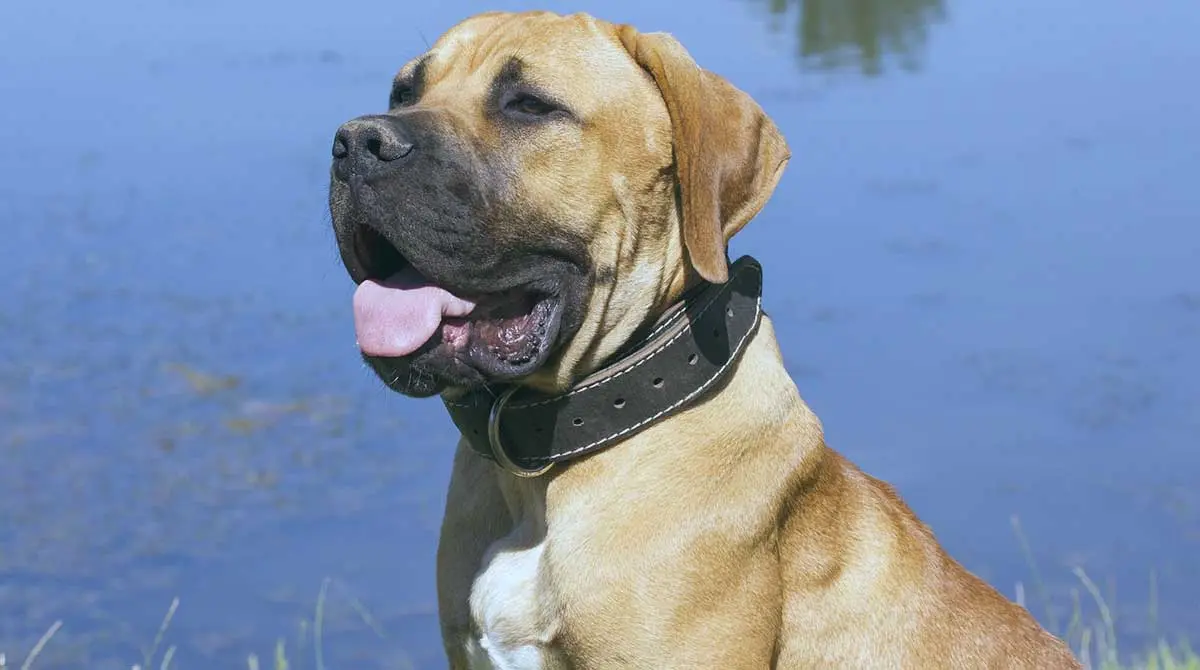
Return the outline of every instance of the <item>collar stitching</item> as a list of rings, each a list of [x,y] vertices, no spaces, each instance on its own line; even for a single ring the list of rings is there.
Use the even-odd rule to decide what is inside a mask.
[[[555,460],[559,460],[596,447],[621,436],[651,422],[683,405],[705,391],[715,380],[721,376],[728,367],[740,359],[740,353],[748,338],[757,331],[757,327],[752,327],[742,336],[737,345],[731,352],[729,359],[705,382],[686,396],[672,405],[645,419],[608,436],[595,441],[589,444],[566,452],[562,452],[548,456],[532,456],[526,458],[529,462],[542,464]],[[755,324],[762,315],[762,299],[760,295],[756,301]]]

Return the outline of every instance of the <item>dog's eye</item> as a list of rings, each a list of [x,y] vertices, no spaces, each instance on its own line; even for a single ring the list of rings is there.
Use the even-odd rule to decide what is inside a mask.
[[[408,105],[415,101],[415,92],[412,86],[399,84],[393,87],[390,97],[389,103],[389,107],[396,107]]]
[[[559,110],[557,107],[534,96],[527,94],[522,94],[515,97],[506,104],[506,108],[511,111],[530,116],[545,116]]]

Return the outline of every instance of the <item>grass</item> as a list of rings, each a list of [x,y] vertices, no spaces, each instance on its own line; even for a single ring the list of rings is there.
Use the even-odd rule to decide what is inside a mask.
[[[1095,670],[1200,670],[1200,657],[1192,651],[1185,640],[1173,645],[1163,638],[1150,649],[1140,654],[1123,659],[1118,649],[1114,615],[1096,585],[1081,568],[1075,567],[1073,572],[1100,614],[1098,620],[1088,624],[1083,624],[1082,607],[1077,589],[1073,594],[1073,614],[1064,637],[1086,667]]]
[[[179,598],[174,598],[155,635],[150,647],[143,650],[142,661],[130,666],[132,670],[176,670],[174,659],[177,649],[174,645],[167,647],[161,657],[158,655],[180,603]],[[312,622],[313,668],[317,670],[327,670],[324,661],[323,636],[325,619],[325,609],[332,580],[327,577],[321,585]],[[5,654],[0,653],[0,670],[8,670],[18,668],[22,670],[38,670],[36,662],[54,636],[65,624],[59,619],[45,632],[24,658],[20,666],[9,666]],[[265,662],[255,654],[248,654],[246,661],[247,670],[291,670],[285,639],[277,639],[274,649],[273,656]],[[384,637],[382,630],[366,608],[357,598],[347,595],[350,603],[364,623],[378,635]]]
[[[1083,595],[1078,588],[1072,589],[1072,614],[1065,631],[1061,627],[1031,548],[1018,518],[1014,516],[1011,521],[1019,544],[1029,567],[1035,590],[1045,609],[1044,621],[1051,632],[1062,637],[1070,646],[1085,667],[1091,670],[1200,670],[1200,656],[1193,652],[1187,642],[1182,640],[1175,643],[1160,638],[1157,644],[1139,654],[1123,657],[1119,651],[1116,632],[1116,616],[1098,587],[1082,568],[1076,567],[1071,570],[1099,615],[1085,623]],[[1152,621],[1157,622],[1157,584],[1155,576],[1151,572],[1150,583],[1150,614]],[[1017,583],[1017,602],[1026,607],[1023,584]]]
[[[1012,517],[1013,527],[1030,568],[1034,589],[1045,608],[1045,620],[1049,629],[1065,639],[1088,670],[1200,670],[1200,655],[1192,651],[1186,641],[1170,642],[1164,639],[1141,653],[1123,657],[1117,648],[1116,617],[1100,590],[1082,568],[1072,569],[1080,587],[1072,590],[1072,615],[1064,632],[1061,628],[1039,570],[1018,518]],[[131,670],[173,670],[176,646],[167,646],[160,659],[158,654],[180,603],[179,598],[174,598],[149,648],[143,651],[142,662],[131,666]],[[312,651],[315,670],[325,670],[323,638],[325,611],[331,580],[326,578],[321,585],[312,622]],[[9,666],[4,654],[0,653],[0,670],[37,670],[36,661],[64,624],[61,620],[54,622],[31,649],[19,666]],[[285,641],[279,638],[276,643],[273,656],[264,662],[252,653],[246,658],[247,670],[288,670],[291,666]],[[382,638],[384,633],[360,601],[350,596],[350,602],[365,624]],[[1151,618],[1157,619],[1157,584],[1151,574]],[[1086,624],[1083,604],[1085,595],[1099,614]],[[1026,607],[1024,584],[1017,583],[1017,602]]]

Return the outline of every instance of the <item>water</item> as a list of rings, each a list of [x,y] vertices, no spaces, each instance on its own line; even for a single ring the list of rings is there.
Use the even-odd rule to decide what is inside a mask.
[[[42,657],[42,667],[124,668],[141,660],[174,596],[182,600],[166,636],[180,667],[241,667],[249,651],[268,657],[277,637],[310,668],[318,590],[330,578],[322,624],[323,653],[330,667],[443,667],[436,627],[433,555],[454,434],[439,405],[389,395],[356,360],[349,308],[350,284],[337,259],[324,202],[330,136],[341,121],[383,106],[394,70],[454,22],[479,10],[527,8],[523,2],[355,3],[153,0],[98,3],[74,1],[0,5],[0,444],[0,650],[19,657],[56,618],[66,623]],[[774,201],[735,241],[735,253],[753,253],[767,268],[767,306],[777,323],[788,364],[837,449],[896,486],[958,558],[1011,596],[1021,581],[1037,615],[1064,626],[1077,564],[1114,593],[1122,641],[1137,646],[1157,634],[1200,634],[1200,490],[1200,352],[1200,188],[1200,91],[1192,65],[1200,62],[1200,11],[1191,0],[1159,0],[1152,9],[1116,0],[1058,0],[1010,10],[997,3],[925,0],[696,1],[683,13],[665,3],[607,0],[562,6],[677,34],[698,60],[755,96],[785,131],[795,154]],[[1009,518],[1019,517],[1055,607],[1043,607]],[[1148,616],[1151,573],[1158,577],[1157,617]]]

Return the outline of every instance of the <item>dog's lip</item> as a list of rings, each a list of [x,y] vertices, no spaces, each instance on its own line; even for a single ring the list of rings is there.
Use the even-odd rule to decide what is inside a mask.
[[[538,362],[554,337],[561,310],[556,294],[534,287],[496,288],[485,293],[460,291],[429,277],[382,234],[369,227],[362,226],[355,230],[348,269],[359,284],[352,301],[357,342],[362,353],[373,357],[400,358],[416,354],[434,340],[442,351],[500,372],[519,369]]]
[[[557,295],[549,295],[531,291],[509,291],[508,295],[518,295],[519,304],[526,306],[517,316],[498,318],[479,313],[489,308],[486,302],[478,306],[473,314],[460,321],[467,330],[466,337],[467,350],[471,358],[478,366],[491,367],[492,362],[502,363],[504,369],[491,371],[505,378],[516,378],[530,373],[544,362],[558,334],[562,313],[562,302]],[[447,334],[444,327],[443,338]]]
[[[411,265],[385,280],[365,279],[354,293],[353,304],[356,337],[360,350],[369,355],[388,357],[404,357],[414,353],[437,335],[449,349],[476,357],[484,351],[518,365],[535,356],[545,340],[550,340],[552,322],[557,318],[560,307],[558,296],[527,288],[521,288],[485,294],[467,299],[425,278]]]

